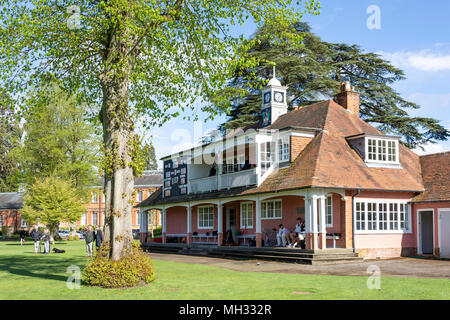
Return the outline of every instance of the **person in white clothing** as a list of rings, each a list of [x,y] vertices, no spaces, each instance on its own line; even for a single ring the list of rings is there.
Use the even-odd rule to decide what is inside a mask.
[[[301,218],[297,218],[297,223],[295,227],[295,236],[291,245],[292,248],[295,248],[299,243],[302,247],[303,248],[304,246],[304,242],[302,246],[302,243],[305,239],[304,235],[305,229],[305,225]]]
[[[277,234],[277,246],[286,246],[286,241],[288,240],[289,230],[282,225],[284,224],[280,224],[279,226],[279,230]]]

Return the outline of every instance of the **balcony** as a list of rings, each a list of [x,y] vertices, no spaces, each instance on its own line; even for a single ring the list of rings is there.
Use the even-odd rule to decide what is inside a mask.
[[[190,193],[197,193],[213,191],[218,189],[218,183],[217,176],[210,176],[212,177],[207,177],[195,179],[191,179],[190,182]]]
[[[237,172],[225,174],[221,175],[221,181],[220,185],[221,189],[226,189],[245,186],[254,185],[257,183],[256,169],[254,167],[253,169],[245,170]]]

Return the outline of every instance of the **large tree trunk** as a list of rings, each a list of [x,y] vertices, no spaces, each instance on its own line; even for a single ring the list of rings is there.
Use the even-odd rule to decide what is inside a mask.
[[[127,55],[129,44],[126,39],[126,30],[120,30],[120,37],[115,36],[118,32],[109,36],[109,47],[105,59],[107,68],[100,76],[103,94],[103,101],[101,113],[103,128],[105,155],[104,174],[105,182],[104,186],[106,195],[105,206],[105,239],[111,245],[110,257],[114,262],[125,255],[132,242],[131,222],[132,202],[134,184],[133,169],[129,166],[132,162],[132,152],[134,137],[134,129],[128,106],[128,92],[132,62]]]

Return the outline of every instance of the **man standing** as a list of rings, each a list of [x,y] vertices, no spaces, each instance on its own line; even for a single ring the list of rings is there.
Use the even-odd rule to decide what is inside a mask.
[[[92,231],[90,226],[88,226],[87,229],[85,236],[86,246],[86,256],[88,257],[92,257],[93,253],[93,246],[94,236],[94,232]]]
[[[98,251],[103,241],[103,236],[102,231],[98,225],[96,228],[95,239],[96,244],[96,248]]]
[[[51,237],[49,229],[45,229],[43,237],[42,237],[44,241],[44,252],[45,254],[49,254],[50,252],[50,245]]]
[[[35,253],[39,253],[39,243],[43,235],[41,231],[39,229],[37,225],[36,225],[30,234],[30,235],[34,242],[35,252]]]

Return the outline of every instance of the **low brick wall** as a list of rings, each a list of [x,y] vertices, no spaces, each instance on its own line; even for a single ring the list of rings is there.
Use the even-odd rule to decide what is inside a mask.
[[[403,257],[412,256],[417,254],[417,248],[364,248],[362,249],[356,249],[356,251],[360,257],[367,259],[386,258]]]

